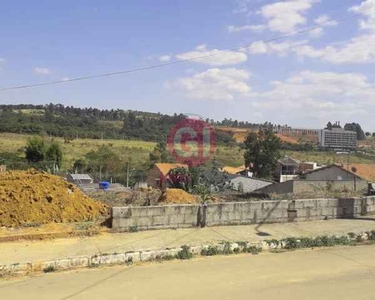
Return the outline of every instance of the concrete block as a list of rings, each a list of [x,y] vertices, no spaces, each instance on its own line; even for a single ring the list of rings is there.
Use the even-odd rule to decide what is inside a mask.
[[[131,208],[132,217],[148,217],[149,215],[149,210],[153,211],[151,210],[155,207],[131,207],[130,210]]]
[[[99,255],[94,255],[96,256],[92,256],[90,260],[90,264],[93,265],[99,265],[101,261],[101,256]]]
[[[184,217],[184,223],[189,223],[187,224],[195,223],[193,224],[197,225],[198,218],[197,214],[185,214]]]
[[[60,270],[64,270],[72,268],[71,267],[71,259],[61,259],[56,261],[56,268]]]
[[[136,262],[141,260],[141,252],[137,251],[138,252],[129,252],[125,253],[125,260],[128,261]]]
[[[88,257],[83,256],[81,257],[76,257],[71,259],[70,262],[71,267],[86,267],[90,265],[90,258]]]
[[[165,209],[166,211],[165,207],[161,206],[157,207],[148,207],[148,208],[146,216],[150,217],[157,216],[164,216],[165,214]]]
[[[148,228],[148,227],[152,226],[152,218],[145,216],[147,217],[140,217],[136,218],[135,223],[136,226],[144,228]]]
[[[169,225],[182,224],[184,223],[184,215],[169,215],[168,218],[168,223]]]
[[[152,220],[151,222],[152,226],[159,225],[165,225],[169,224],[169,219],[167,215],[161,215],[159,216],[154,216],[153,215]]]
[[[56,261],[45,261],[47,262],[43,262],[40,264],[41,268],[42,271],[50,268],[56,268]]]
[[[194,246],[190,247],[191,254],[192,253],[195,255],[200,254],[202,249],[205,247],[203,246]],[[206,247],[208,247],[207,245]]]
[[[113,218],[130,218],[132,216],[131,211],[132,213],[132,209],[128,207],[113,207],[111,210],[111,214]]]

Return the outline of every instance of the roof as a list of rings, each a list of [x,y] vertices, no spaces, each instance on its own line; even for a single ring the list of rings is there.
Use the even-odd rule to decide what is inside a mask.
[[[304,171],[303,175],[321,171],[327,169],[334,167],[338,168],[342,170],[351,174],[360,179],[364,179],[357,174],[349,170],[348,170],[342,166],[337,164],[330,164],[332,165],[327,165],[316,169]]]
[[[174,163],[155,163],[155,165],[164,176],[168,175],[169,171],[176,168],[184,168],[188,169],[188,165],[184,164]]]
[[[92,177],[88,174],[69,174],[73,180],[92,180]]]
[[[282,165],[287,166],[297,166],[302,163],[300,162],[302,161],[300,161],[296,159],[291,158],[291,157],[286,156],[282,158],[277,161]]]
[[[261,188],[268,186],[274,183],[274,182],[266,180],[250,177],[241,176],[237,176],[237,177],[231,179],[230,181],[233,185],[233,190],[238,190],[238,184],[241,182],[243,186],[243,192],[245,193],[249,193]]]
[[[375,182],[375,164],[352,164],[348,167],[350,171],[352,167],[354,167],[358,170],[356,172],[357,176],[359,176],[371,182]],[[344,167],[347,169],[347,166]]]
[[[230,174],[237,174],[246,170],[246,166],[245,165],[241,165],[243,166],[235,167],[226,166],[221,169],[222,172]]]

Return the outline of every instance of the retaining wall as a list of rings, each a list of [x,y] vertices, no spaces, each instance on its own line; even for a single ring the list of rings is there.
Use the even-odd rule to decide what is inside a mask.
[[[195,227],[204,225],[213,226],[230,225],[274,223],[340,218],[352,218],[375,212],[375,197],[366,197],[364,198],[334,199],[312,199],[294,200],[238,202],[201,205],[181,205],[138,207],[113,207],[111,211],[112,223],[112,229],[119,231],[128,231],[135,227],[139,230],[171,228],[184,228]]]

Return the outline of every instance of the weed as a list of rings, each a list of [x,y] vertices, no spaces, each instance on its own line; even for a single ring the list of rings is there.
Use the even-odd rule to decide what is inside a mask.
[[[356,235],[354,234],[356,233],[350,232],[349,231],[348,235],[351,239],[355,238]]]
[[[56,267],[52,265],[49,266],[43,269],[43,272],[46,273],[51,273],[57,271]]]
[[[247,253],[256,254],[260,254],[258,253],[262,252],[262,248],[261,247],[253,246],[254,245],[246,247],[245,247],[243,251],[243,252]]]
[[[130,226],[129,228],[129,232],[134,233],[139,231],[138,226],[134,225],[136,226]]]
[[[201,255],[204,256],[212,256],[216,255],[221,254],[217,246],[208,246],[207,248],[203,248],[201,251]]]
[[[232,249],[231,248],[231,243],[229,242],[225,242],[224,245],[222,252],[222,254],[227,255],[233,254],[234,253]]]
[[[177,257],[178,259],[185,260],[190,259],[194,256],[193,255],[190,250],[190,247],[186,245],[182,245],[184,246],[181,246],[182,250],[178,252]]]

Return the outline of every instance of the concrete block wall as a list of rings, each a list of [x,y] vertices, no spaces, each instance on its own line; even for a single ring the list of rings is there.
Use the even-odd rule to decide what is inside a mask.
[[[205,207],[198,205],[181,205],[138,207],[116,207],[112,208],[112,229],[119,231],[127,231],[134,227],[140,230],[155,229],[180,228],[185,228],[196,227],[202,224],[204,219],[207,226],[233,225],[250,224],[291,222],[294,221],[304,221],[324,219],[345,218],[353,218],[362,215],[375,213],[375,197],[341,199],[313,199],[291,200],[269,201],[261,201],[218,203],[209,204]]]
[[[152,229],[174,228],[195,227],[198,225],[198,212],[201,206],[197,205],[172,205],[168,206],[133,207],[113,207],[111,212],[112,216],[112,228],[120,230],[128,230],[132,227],[136,227],[141,230]]]

